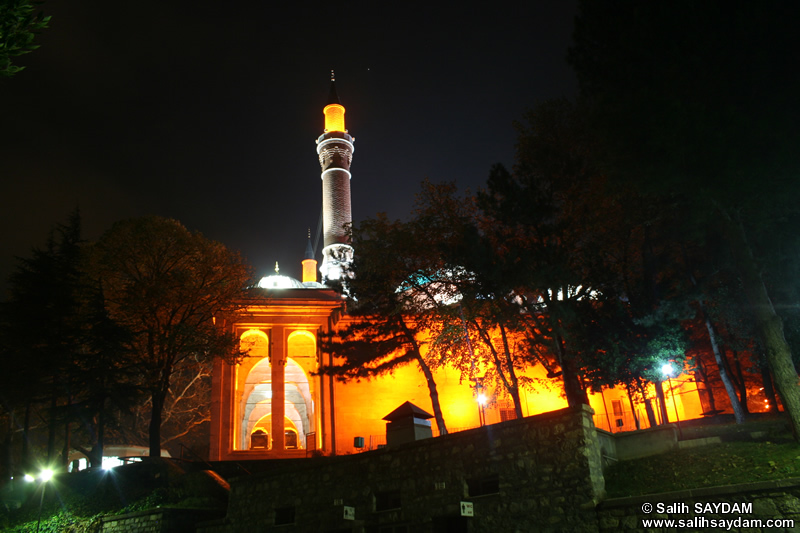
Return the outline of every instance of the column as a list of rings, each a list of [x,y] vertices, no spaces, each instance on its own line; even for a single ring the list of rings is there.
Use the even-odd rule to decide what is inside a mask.
[[[272,422],[271,430],[272,442],[272,450],[282,452],[285,448],[285,380],[284,372],[286,361],[286,338],[285,331],[283,326],[272,327],[272,336],[271,378],[272,396],[271,404]]]

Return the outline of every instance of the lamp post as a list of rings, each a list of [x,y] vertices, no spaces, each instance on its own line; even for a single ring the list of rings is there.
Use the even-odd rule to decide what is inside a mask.
[[[662,366],[661,370],[663,374],[667,376],[668,381],[670,390],[672,397],[674,409],[675,409],[676,421],[680,437],[682,438],[682,431],[676,402],[675,397],[675,393],[671,381],[671,376],[673,372],[672,364],[667,363]],[[663,383],[662,386],[663,389]]]
[[[469,379],[474,382],[475,399],[478,404],[479,423],[481,427],[485,425],[485,412],[484,408],[488,400],[486,396],[483,391],[483,378],[479,377]]]
[[[43,503],[44,498],[47,484],[52,478],[53,474],[52,470],[48,469],[44,469],[40,474],[41,486],[42,490],[40,499],[40,503],[38,513],[36,533],[39,533]]]
[[[479,405],[479,418],[480,426],[485,426],[485,413],[484,408],[487,402],[486,395],[481,392],[477,396],[477,401]]]

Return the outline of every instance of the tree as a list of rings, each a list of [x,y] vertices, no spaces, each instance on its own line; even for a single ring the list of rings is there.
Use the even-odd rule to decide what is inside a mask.
[[[418,228],[418,242],[425,242],[428,253],[436,260],[429,263],[421,282],[413,290],[436,310],[438,327],[431,344],[437,359],[459,370],[463,378],[475,383],[476,393],[493,382],[497,391],[511,398],[518,418],[523,416],[520,392],[523,387],[530,384],[530,380],[521,375],[522,370],[536,362],[525,342],[519,307],[512,292],[497,276],[503,274],[497,269],[496,250],[481,229],[481,217],[474,197],[469,195],[459,196],[453,183],[433,184],[424,180],[418,198],[414,221]],[[483,376],[476,375],[483,370]]]
[[[367,219],[352,229],[353,246],[358,250],[352,270],[353,277],[348,284],[349,296],[348,313],[354,320],[334,336],[323,337],[322,350],[335,354],[339,361],[336,365],[320,368],[321,373],[338,376],[342,380],[369,378],[387,373],[396,367],[411,363],[418,364],[428,387],[435,418],[440,434],[446,434],[447,430],[432,369],[438,362],[425,357],[431,337],[439,328],[437,309],[445,303],[441,299],[441,290],[434,294],[430,279],[441,266],[431,242],[424,239],[421,226],[413,222],[389,221],[383,214],[373,219]]]
[[[18,267],[9,280],[9,299],[2,307],[2,342],[7,370],[0,377],[0,400],[12,419],[19,408],[24,412],[22,426],[22,461],[25,465],[29,460],[29,433],[32,410],[39,404],[47,403],[49,407],[41,418],[46,421],[48,427],[47,460],[50,465],[54,462],[57,425],[56,408],[66,396],[73,363],[81,352],[84,343],[81,318],[82,281],[80,271],[81,252],[80,217],[76,210],[67,224],[57,226],[49,236],[45,249],[33,249],[31,258],[20,258]]]
[[[85,254],[87,243],[82,239],[80,213],[76,210],[66,224],[59,224],[51,234],[44,249],[34,249],[31,258],[20,259],[19,267],[10,278],[10,299],[2,308],[2,336],[8,369],[7,380],[0,389],[9,394],[1,401],[13,418],[17,410],[23,409],[23,463],[28,462],[29,423],[34,407],[48,403],[48,408],[38,416],[48,425],[47,464],[54,465],[58,427],[63,427],[62,465],[66,465],[72,447],[87,455],[93,466],[99,466],[102,457],[104,432],[110,407],[126,410],[137,393],[130,371],[121,328],[110,320],[104,308],[102,294],[87,276]],[[81,422],[76,428],[87,433],[76,439],[71,430],[77,420]]]
[[[796,212],[800,190],[796,178],[800,165],[797,152],[800,111],[794,102],[800,89],[800,74],[794,66],[794,50],[800,47],[795,26],[800,6],[793,2],[663,2],[609,1],[582,1],[569,59],[578,76],[582,95],[591,105],[591,123],[603,145],[606,168],[618,182],[636,185],[641,191],[663,195],[680,195],[694,205],[683,223],[686,236],[712,223],[719,224],[739,279],[785,409],[790,417],[795,437],[800,441],[800,387],[781,319],[775,309],[764,277],[772,252],[763,253],[764,235],[785,233],[784,219]]]
[[[603,299],[614,298],[618,293],[609,289],[612,278],[607,262],[613,255],[606,241],[615,214],[603,192],[603,176],[598,172],[592,157],[592,144],[578,107],[566,100],[545,101],[526,114],[524,122],[517,124],[519,134],[514,169],[510,172],[499,164],[491,170],[486,190],[478,193],[478,203],[485,215],[482,232],[493,251],[491,265],[485,265],[478,277],[493,285],[493,301],[500,302],[513,293],[518,306],[522,308],[525,328],[539,359],[549,359],[548,368],[555,368],[563,380],[565,395],[570,406],[588,402],[583,376],[583,354],[595,351],[599,347],[581,343],[588,338],[586,327]]]
[[[203,428],[211,419],[210,399],[212,363],[204,358],[195,357],[172,374],[170,385],[164,404],[162,419],[162,447],[175,451],[171,448],[177,443],[188,448],[198,448],[208,445],[208,434],[203,432]],[[114,434],[123,442],[148,444],[148,422],[153,405],[149,397],[133,406],[130,415],[121,416],[123,425],[114,429]]]
[[[164,408],[175,373],[201,359],[216,357],[234,358],[237,354],[237,338],[223,326],[238,313],[237,301],[250,278],[249,270],[238,255],[196,233],[192,233],[176,221],[153,216],[116,223],[92,249],[92,272],[103,291],[106,309],[110,318],[127,331],[128,346],[151,401],[151,414],[148,433],[151,458],[160,456],[162,441],[161,430]]]
[[[81,313],[84,338],[82,349],[71,365],[71,408],[73,416],[84,423],[78,427],[84,431],[86,444],[80,442],[64,443],[67,457],[70,445],[88,458],[91,467],[101,467],[106,437],[111,429],[121,422],[119,415],[129,413],[142,396],[132,354],[129,349],[129,332],[111,319],[105,306],[103,291],[87,280]]]
[[[25,68],[12,64],[12,59],[35,50],[39,46],[33,43],[36,33],[46,28],[50,20],[50,16],[44,16],[41,12],[35,13],[34,3],[29,0],[0,0],[0,77],[10,77]]]

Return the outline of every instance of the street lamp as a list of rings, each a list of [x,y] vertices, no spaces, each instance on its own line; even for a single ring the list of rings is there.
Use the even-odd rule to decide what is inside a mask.
[[[682,433],[678,411],[675,398],[675,394],[674,389],[671,382],[671,376],[674,370],[670,363],[667,363],[662,366],[661,370],[663,374],[667,376],[667,377],[675,411],[676,419],[676,423],[678,428],[679,434],[682,439]]]
[[[41,493],[40,502],[37,521],[36,533],[39,533],[43,503],[44,498],[47,484],[53,477],[53,471],[49,469],[45,469],[40,472],[39,480],[40,478],[42,491]]]
[[[486,422],[485,417],[485,411],[484,409],[487,402],[487,398],[485,394],[479,393],[477,397],[477,401],[479,405],[479,418],[480,426],[484,426]]]

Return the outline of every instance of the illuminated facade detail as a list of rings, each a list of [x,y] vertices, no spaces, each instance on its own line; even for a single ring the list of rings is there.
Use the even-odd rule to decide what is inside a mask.
[[[318,146],[318,158],[321,166],[327,170],[323,171],[321,178],[324,179],[324,173],[331,171],[347,172],[348,176],[351,177],[351,174],[346,170],[339,167],[335,167],[329,168],[335,158],[342,160],[346,159],[348,167],[352,160],[352,156],[353,150],[347,150],[335,145],[333,146]],[[336,138],[337,143],[341,141]]]
[[[335,87],[335,80],[332,73],[331,86],[328,105],[324,108],[325,124],[324,133],[317,140],[317,151],[322,172],[322,199],[324,247],[322,251],[323,257],[320,269],[323,284],[329,281],[343,280],[353,259],[353,251],[347,232],[347,226],[352,222],[350,184],[351,177],[350,168],[354,151],[354,138],[346,131],[344,119],[345,109],[340,103]]]
[[[342,132],[346,133],[344,116],[345,114],[345,109],[340,103],[331,103],[324,108],[323,111],[325,118],[325,127],[324,132]]]
[[[240,340],[240,347],[245,356],[237,365],[217,360],[212,375],[212,406],[210,456],[216,460],[223,460],[292,457],[305,457],[309,451],[331,449],[332,422],[330,410],[326,406],[330,401],[331,379],[316,375],[320,365],[318,346],[319,334],[330,329],[342,303],[341,297],[329,288],[253,288],[243,302],[247,318],[231,327]]]

